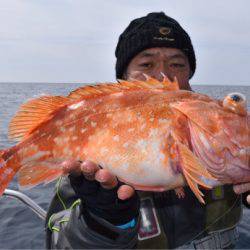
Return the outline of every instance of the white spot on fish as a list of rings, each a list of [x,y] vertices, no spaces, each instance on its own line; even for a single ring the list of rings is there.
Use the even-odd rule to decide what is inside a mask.
[[[120,141],[119,135],[115,135],[113,138],[113,140],[119,142],[119,139]]]
[[[70,156],[73,154],[72,150],[71,150],[67,147],[66,146],[63,150],[63,153],[67,155],[71,155]]]
[[[150,137],[154,137],[158,136],[158,130],[156,129],[151,129],[149,135]]]
[[[63,124],[62,120],[57,120],[59,121],[56,121],[55,125],[57,126],[61,126]]]
[[[123,144],[123,147],[126,148],[129,146],[129,143],[127,142]]]
[[[80,102],[73,104],[68,107],[69,110],[73,110],[77,109],[82,106],[84,105],[84,101],[80,101]]]
[[[8,168],[7,169],[6,168],[4,172],[6,175],[10,175],[13,171],[12,169]]]
[[[146,125],[145,122],[141,127],[141,131],[145,129]]]
[[[72,141],[75,141],[79,138],[77,136],[73,136],[72,139]]]
[[[96,127],[97,123],[95,122],[91,122],[91,126],[94,127]]]
[[[112,96],[119,97],[124,95],[123,92],[120,92],[112,94]]]
[[[88,116],[86,117],[84,117],[84,122],[87,122],[89,118]]]
[[[161,151],[159,154],[159,159],[160,161],[164,161],[165,157],[165,156]]]
[[[28,146],[24,148],[23,148],[19,151],[21,155],[22,154],[25,155],[25,154],[30,152],[30,151],[34,152],[35,151],[39,151],[39,149],[37,145],[32,144]]]
[[[8,175],[4,172],[3,172],[0,177],[0,180],[4,180],[7,176]]]
[[[54,142],[58,145],[60,146],[64,144],[64,138],[62,137],[56,137],[55,139],[54,137]]]
[[[122,169],[126,169],[129,168],[130,165],[127,161],[125,164],[124,162],[121,166]]]
[[[53,156],[57,155],[58,151],[57,150],[53,150],[52,152]]]
[[[159,118],[161,119],[158,119],[159,124],[168,123],[170,121],[167,119]]]
[[[60,130],[63,134],[66,130],[65,127],[60,127]]]
[[[63,139],[62,139],[64,143],[67,143],[68,142],[70,138],[68,137],[63,137]]]
[[[75,128],[77,127],[73,126],[69,128],[69,132],[73,132],[77,129]]]
[[[90,141],[96,138],[95,137],[95,136],[92,135],[88,137],[89,142]]]
[[[133,118],[134,117],[130,114],[129,116],[128,114],[127,121],[130,122],[131,122]]]
[[[84,128],[80,130],[82,134],[83,133],[87,131],[87,130],[88,129]]]
[[[102,147],[100,150],[101,155],[106,155],[107,154],[109,150],[106,148]]]
[[[153,122],[154,120],[153,116],[152,118],[149,119],[150,122]]]
[[[129,127],[128,132],[132,132],[136,129],[134,128],[130,128]]]
[[[136,144],[137,148],[142,151],[145,152],[146,152],[148,144],[147,140],[140,139]]]
[[[242,156],[247,155],[247,148],[245,149],[240,149],[239,152],[239,156]]]
[[[118,123],[113,123],[112,127],[115,128],[118,126]]]
[[[121,160],[121,156],[115,155],[112,157],[113,162],[114,161],[120,161]]]

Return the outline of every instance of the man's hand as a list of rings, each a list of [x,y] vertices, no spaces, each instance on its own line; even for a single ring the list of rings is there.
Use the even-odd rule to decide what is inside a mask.
[[[246,198],[245,198],[248,205],[250,205],[250,193],[249,195],[250,189],[250,183],[241,183],[243,184],[238,184],[233,186],[234,192],[237,194],[242,194],[248,192],[248,195],[246,195]]]
[[[90,161],[86,161],[82,162],[69,160],[62,163],[63,170],[64,174],[71,174],[71,175],[76,177],[82,175],[88,180],[94,180],[98,181],[103,188],[108,189],[112,189],[118,185],[118,181],[116,177],[109,172],[108,170],[102,169],[97,165]],[[117,191],[117,195],[119,199],[124,200],[128,199],[134,195],[135,191],[131,186],[127,185],[120,185]]]
[[[116,176],[112,175],[108,170],[100,168],[99,166],[90,161],[86,161],[82,162],[69,160],[62,163],[63,172],[69,175],[70,182],[72,187],[78,196],[83,199],[89,211],[103,218],[116,225],[118,225],[126,223],[137,216],[139,211],[139,199],[134,189],[130,186],[119,182]]]

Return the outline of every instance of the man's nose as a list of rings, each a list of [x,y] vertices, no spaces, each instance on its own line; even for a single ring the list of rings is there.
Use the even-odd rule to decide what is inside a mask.
[[[152,75],[152,77],[158,80],[158,81],[162,81],[164,77],[164,76],[171,80],[172,80],[172,78],[169,71],[167,66],[165,65],[163,64],[165,63],[159,63],[157,66],[157,68],[156,66]]]

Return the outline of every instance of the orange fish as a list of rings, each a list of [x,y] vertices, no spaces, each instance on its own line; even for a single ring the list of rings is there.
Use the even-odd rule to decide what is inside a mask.
[[[63,174],[59,164],[68,159],[81,160],[88,159],[109,170],[121,180],[133,186],[138,190],[161,191],[178,188],[188,184],[199,200],[204,203],[199,186],[208,188],[225,183],[236,183],[250,181],[249,151],[250,147],[250,116],[247,112],[245,96],[238,94],[230,94],[222,101],[215,100],[205,95],[179,89],[177,81],[171,82],[166,78],[161,82],[149,77],[146,81],[124,81],[114,84],[104,84],[93,86],[85,86],[70,93],[67,97],[59,96],[45,96],[29,101],[21,106],[20,110],[12,120],[9,127],[9,137],[20,141],[17,145],[5,150],[0,151],[0,196],[16,173],[19,172],[19,183],[21,187],[31,187],[41,183],[48,183]]]

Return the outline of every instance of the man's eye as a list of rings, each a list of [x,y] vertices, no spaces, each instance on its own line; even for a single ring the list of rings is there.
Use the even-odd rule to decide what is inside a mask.
[[[139,66],[143,68],[150,68],[152,65],[152,63],[141,63]]]
[[[185,64],[177,63],[173,63],[169,66],[176,68],[181,68],[185,67]]]

